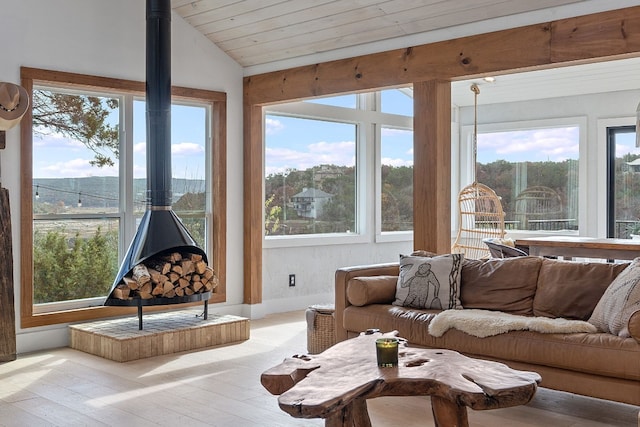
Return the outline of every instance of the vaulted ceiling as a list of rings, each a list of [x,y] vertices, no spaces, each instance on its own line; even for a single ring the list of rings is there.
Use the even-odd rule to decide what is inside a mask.
[[[246,75],[422,44],[500,29],[559,19],[566,17],[637,5],[636,0],[621,0],[605,2],[600,0],[285,0],[171,0],[172,8],[191,25],[244,67]],[[633,59],[500,76],[495,83],[490,84],[480,81],[482,94],[479,102],[488,103],[633,89],[640,89],[640,59]],[[474,95],[469,89],[470,82],[454,82],[452,86],[452,99],[456,105],[472,105]]]
[[[583,0],[337,0],[172,0],[172,8],[189,23],[244,67],[254,66],[332,51],[402,38],[408,36],[461,26],[467,24],[570,4],[583,3]],[[450,32],[454,38],[456,31]]]

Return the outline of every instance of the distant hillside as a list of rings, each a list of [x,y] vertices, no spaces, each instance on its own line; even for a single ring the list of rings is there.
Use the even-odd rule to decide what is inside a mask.
[[[118,177],[87,177],[83,178],[33,179],[33,197],[38,193],[38,202],[56,205],[75,206],[81,198],[83,207],[103,207],[118,208]],[[172,182],[173,199],[175,203],[184,193],[205,193],[205,180],[178,179],[174,178]],[[146,198],[146,179],[135,179],[133,187],[135,202],[145,203]]]

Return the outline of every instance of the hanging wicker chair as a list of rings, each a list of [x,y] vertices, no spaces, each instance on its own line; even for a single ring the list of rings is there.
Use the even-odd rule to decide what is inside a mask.
[[[480,91],[476,84],[472,84],[470,89],[474,94],[474,111],[473,152],[473,183],[463,188],[460,192],[458,198],[459,213],[458,218],[458,232],[451,249],[451,253],[463,253],[466,258],[476,259],[489,258],[491,254],[483,239],[492,238],[503,239],[505,234],[504,213],[500,199],[490,187],[479,183],[475,180],[477,159],[477,98]]]
[[[483,239],[492,238],[503,239],[505,234],[504,212],[499,198],[491,188],[483,184],[475,182],[467,186],[460,191],[458,198],[459,213],[458,218],[459,227],[456,238],[451,250],[454,253],[463,253],[465,258],[478,259],[490,257],[490,251]]]

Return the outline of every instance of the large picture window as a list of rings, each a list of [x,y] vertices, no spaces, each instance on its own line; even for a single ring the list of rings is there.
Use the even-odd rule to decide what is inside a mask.
[[[354,95],[346,95],[271,106],[265,110],[265,202],[264,233],[271,241],[280,236],[361,235],[367,233],[379,235],[395,232],[410,232],[413,228],[413,171],[412,92],[409,87]],[[368,222],[372,217],[367,215],[374,207],[376,214],[374,222]],[[410,233],[404,233],[401,238],[411,238]]]
[[[608,172],[607,183],[607,236],[614,238],[640,238],[640,215],[640,148],[635,146],[636,138],[636,130],[634,125],[629,126],[607,127],[607,168]]]
[[[21,291],[23,327],[123,314],[123,308],[101,306],[114,280],[122,257],[137,228],[137,223],[146,209],[146,121],[143,83],[29,69],[23,69],[23,83],[32,93],[32,119],[23,124],[23,192],[29,196],[22,198],[22,212],[31,212],[31,221],[23,214],[22,269],[23,280]],[[210,263],[220,279],[224,278],[224,215],[225,207],[224,192],[212,192],[211,188],[219,188],[225,173],[224,146],[225,94],[214,92],[174,88],[172,107],[172,172],[173,208],[197,242],[209,255]],[[213,302],[226,300],[224,279],[212,298]],[[214,207],[221,211],[213,215]]]
[[[517,129],[494,130],[480,129],[478,136],[477,165],[477,181],[492,188],[500,198],[505,215],[505,227],[509,230],[538,231],[560,231],[575,233],[578,229],[578,178],[580,133],[580,125],[566,125],[532,127],[528,128],[524,125]]]

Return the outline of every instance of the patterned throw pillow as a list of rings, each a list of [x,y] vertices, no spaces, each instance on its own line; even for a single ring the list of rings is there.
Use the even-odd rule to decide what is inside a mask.
[[[432,257],[408,256],[400,255],[400,272],[396,288],[396,298],[393,305],[422,309],[445,309],[462,308],[459,297],[460,279],[463,258],[463,254],[449,254]]]
[[[606,290],[596,306],[589,320],[598,330],[620,336],[625,338],[630,336],[628,328],[629,320],[634,313],[640,310],[640,258],[635,258],[629,266],[616,277]]]

